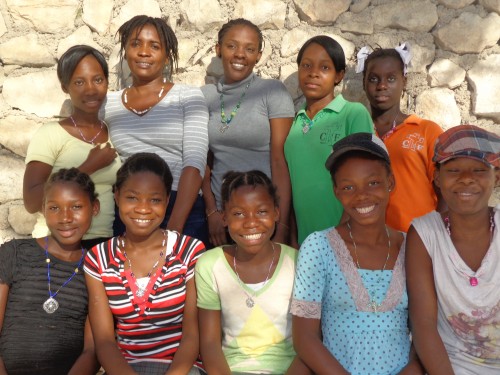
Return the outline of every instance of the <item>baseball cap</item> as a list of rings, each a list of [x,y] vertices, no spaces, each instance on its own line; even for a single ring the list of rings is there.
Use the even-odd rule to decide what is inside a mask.
[[[354,133],[347,136],[335,143],[332,147],[332,152],[326,161],[325,165],[328,170],[330,170],[337,160],[341,156],[347,152],[354,151],[363,151],[375,155],[389,164],[390,164],[389,154],[385,145],[382,140],[375,135],[376,134],[360,132],[361,133]]]
[[[475,159],[497,168],[500,168],[500,136],[479,127],[472,125],[461,125],[450,128],[437,138],[435,146],[433,161],[440,164],[457,157],[463,157]]]

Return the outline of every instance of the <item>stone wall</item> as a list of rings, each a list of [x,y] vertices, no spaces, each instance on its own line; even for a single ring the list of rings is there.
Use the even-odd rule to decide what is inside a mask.
[[[32,134],[41,124],[70,112],[67,97],[61,90],[56,75],[56,61],[69,46],[83,43],[93,45],[108,56],[111,69],[110,90],[118,89],[116,29],[125,21],[138,13],[165,18],[176,33],[180,47],[180,64],[173,81],[199,85],[215,80],[222,72],[221,62],[215,56],[214,47],[217,30],[227,20],[238,17],[248,18],[264,29],[265,47],[263,56],[256,69],[261,76],[281,79],[285,83],[298,106],[303,99],[298,88],[295,58],[300,47],[309,37],[319,34],[329,34],[341,43],[349,61],[347,75],[339,89],[349,99],[366,103],[360,77],[354,73],[356,51],[363,45],[392,47],[403,41],[409,41],[413,48],[414,58],[409,77],[408,93],[404,108],[437,122],[445,128],[462,123],[474,123],[496,132],[500,132],[500,11],[500,0],[0,0],[0,218],[0,243],[10,238],[28,235],[33,227],[33,218],[24,210],[22,199],[23,160]]]

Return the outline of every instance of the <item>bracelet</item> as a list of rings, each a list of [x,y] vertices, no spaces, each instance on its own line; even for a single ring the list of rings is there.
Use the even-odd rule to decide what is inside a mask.
[[[206,218],[208,219],[209,217],[215,213],[220,213],[220,212],[217,208],[215,209],[214,209],[206,214]]]

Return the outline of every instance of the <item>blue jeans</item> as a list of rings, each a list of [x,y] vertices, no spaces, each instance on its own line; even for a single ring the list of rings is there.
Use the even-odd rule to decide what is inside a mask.
[[[209,238],[207,222],[205,212],[205,204],[201,195],[198,195],[195,201],[184,226],[183,234],[199,239],[205,244],[208,243]],[[177,191],[171,191],[169,202],[166,212],[165,217],[161,225],[162,228],[166,228],[167,223],[170,218],[177,195]],[[125,227],[119,216],[118,206],[115,206],[115,218],[113,228],[114,236],[118,236],[125,232]]]

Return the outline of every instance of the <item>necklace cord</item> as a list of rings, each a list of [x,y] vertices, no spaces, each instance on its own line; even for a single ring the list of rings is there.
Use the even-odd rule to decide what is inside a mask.
[[[237,268],[236,256],[238,247],[239,246],[235,245],[235,250],[233,258],[233,267],[239,283],[247,297],[246,303],[247,307],[251,308],[255,305],[254,299],[258,291],[258,289],[251,294],[247,293],[243,286],[245,286],[241,279],[238,273]],[[265,287],[270,277],[272,267],[274,263],[275,259],[275,247],[273,242],[271,240],[271,244],[273,252],[272,259],[270,263],[267,275],[261,289]]]

